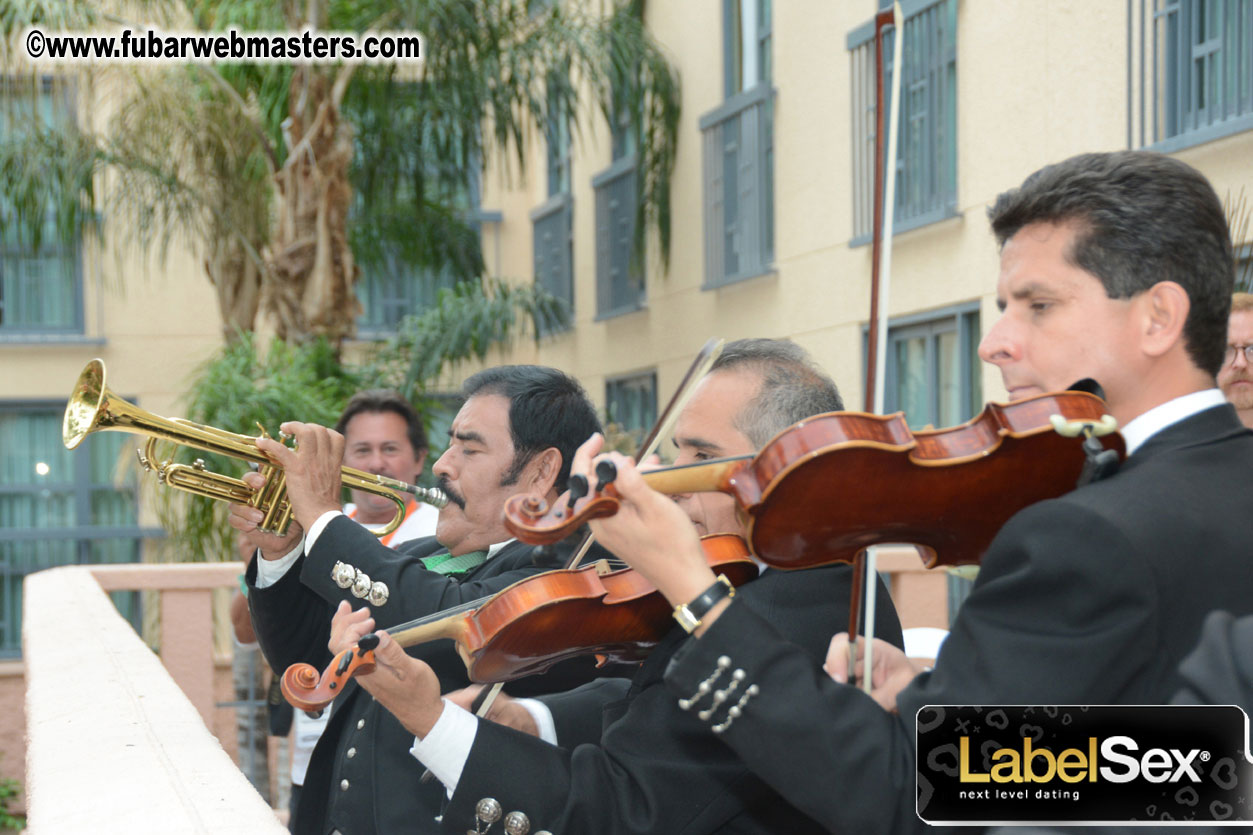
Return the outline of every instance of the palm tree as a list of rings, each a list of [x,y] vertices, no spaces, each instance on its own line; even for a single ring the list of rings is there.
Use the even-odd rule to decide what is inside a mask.
[[[514,156],[521,171],[532,136],[541,136],[550,112],[575,113],[583,90],[604,114],[628,115],[640,152],[636,251],[643,252],[646,226],[656,228],[663,258],[669,250],[669,185],[677,144],[678,80],[642,25],[642,0],[595,11],[530,0],[137,0],[125,7],[159,28],[258,31],[418,31],[427,53],[416,68],[372,65],[189,65],[170,68],[88,69],[68,80],[90,94],[104,87],[102,75],[129,75],[112,118],[97,128],[47,120],[32,108],[0,110],[0,210],[11,212],[0,223],[18,244],[37,249],[47,233],[72,244],[85,232],[126,244],[162,252],[176,239],[194,246],[216,291],[226,349],[202,370],[186,415],[197,422],[239,430],[263,416],[274,426],[276,408],[330,423],[360,376],[339,363],[339,347],[353,333],[360,309],[353,289],[362,265],[376,266],[393,259],[459,282],[425,315],[408,322],[368,362],[368,379],[401,386],[411,398],[451,360],[484,355],[492,344],[512,338],[526,315],[552,319],[554,301],[526,288],[485,280],[477,233],[466,219],[463,200],[479,170],[494,154]],[[233,554],[221,504],[175,500],[159,506],[181,557],[224,558]],[[126,23],[105,16],[91,0],[20,0],[0,3],[0,33],[8,44],[30,24],[52,32]],[[0,49],[0,92],[42,83]],[[261,358],[250,336],[260,315],[269,318],[281,340]],[[547,85],[554,72],[565,74],[573,83]]]
[[[37,244],[50,205],[55,207],[57,233],[71,238],[100,217],[117,218],[117,233],[144,248],[167,245],[175,235],[198,244],[217,294],[226,338],[252,329],[259,313],[271,319],[279,336],[296,342],[322,336],[337,348],[354,330],[359,308],[353,288],[361,267],[391,258],[460,280],[477,279],[483,268],[477,237],[457,202],[492,154],[514,154],[521,170],[529,144],[552,112],[575,112],[584,90],[604,114],[628,114],[640,148],[637,248],[642,251],[646,225],[656,228],[664,257],[669,249],[669,183],[677,144],[678,80],[642,24],[642,0],[598,11],[533,0],[310,0],[277,4],[255,0],[149,0],[143,11],[161,21],[191,18],[199,29],[364,31],[370,28],[422,32],[427,53],[415,67],[347,64],[185,66],[135,74],[130,92],[106,127],[93,133],[71,125],[31,125],[0,143],[0,196],[14,211],[21,236]],[[0,31],[10,40],[29,23],[71,31],[99,24],[102,15],[86,0],[32,0],[0,12]],[[554,71],[570,77],[572,84],[548,85]]]

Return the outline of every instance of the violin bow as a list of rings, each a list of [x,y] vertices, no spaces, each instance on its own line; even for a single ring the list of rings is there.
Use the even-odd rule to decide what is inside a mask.
[[[725,340],[712,338],[704,345],[683,378],[671,399],[637,451],[636,461],[641,462],[654,453],[667,433],[672,429],[677,417],[694,392],[695,386],[708,372],[721,353]],[[503,682],[497,682],[479,692],[471,707],[474,715],[480,718],[484,718],[503,687]],[[566,570],[576,568],[589,550],[595,538],[589,529],[584,535],[579,545],[565,565]],[[421,777],[422,782],[428,782],[432,776],[428,768]]]
[[[696,385],[708,372],[721,353],[725,340],[711,337],[704,345],[685,374],[671,399],[638,449],[635,459],[638,464],[654,453],[673,427],[679,414],[694,392]],[[577,567],[592,545],[594,537],[589,529],[565,566],[568,570]]]
[[[872,245],[871,309],[869,322],[866,397],[866,411],[876,414],[883,414],[887,319],[895,197],[895,182],[900,96],[903,71],[903,16],[899,0],[891,8],[879,12],[875,17],[876,107],[876,128],[874,202]],[[866,604],[865,630],[866,646],[861,687],[868,694],[871,690],[876,584],[876,561],[875,546],[871,546],[855,558],[852,598],[850,603],[849,682],[855,682],[856,640],[860,615],[860,592],[864,584]],[[889,124],[885,133],[883,112],[884,96],[883,32],[889,25],[894,32],[893,72]]]

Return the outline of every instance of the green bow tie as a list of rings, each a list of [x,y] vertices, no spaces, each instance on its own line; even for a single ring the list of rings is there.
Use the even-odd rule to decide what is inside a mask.
[[[450,553],[445,552],[421,558],[425,567],[437,573],[446,575],[466,573],[475,569],[485,561],[489,551],[481,550],[453,557]]]

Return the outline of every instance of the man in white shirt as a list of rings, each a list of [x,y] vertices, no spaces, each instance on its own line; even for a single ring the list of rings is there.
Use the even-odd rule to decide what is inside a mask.
[[[344,437],[343,465],[370,473],[416,484],[422,474],[429,447],[423,422],[410,403],[393,390],[374,389],[358,392],[348,401],[335,427]],[[312,752],[327,722],[328,713],[314,717],[303,711],[295,711],[291,719],[291,810],[294,817]],[[398,494],[404,503],[404,518],[397,528],[379,539],[382,544],[395,548],[410,540],[433,536],[438,519],[438,510],[432,505],[418,502],[410,495]],[[372,531],[392,522],[398,505],[383,495],[351,488],[352,502],[344,506],[343,513]],[[246,599],[237,593],[230,608],[237,638],[244,646],[257,647]],[[291,707],[284,702],[270,709],[290,712]]]

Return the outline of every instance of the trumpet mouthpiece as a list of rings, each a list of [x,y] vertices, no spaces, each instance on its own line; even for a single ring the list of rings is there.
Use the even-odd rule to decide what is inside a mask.
[[[442,491],[436,488],[425,488],[414,485],[407,485],[405,489],[417,498],[421,502],[431,505],[437,508],[443,508],[448,504],[449,500],[446,494]]]

